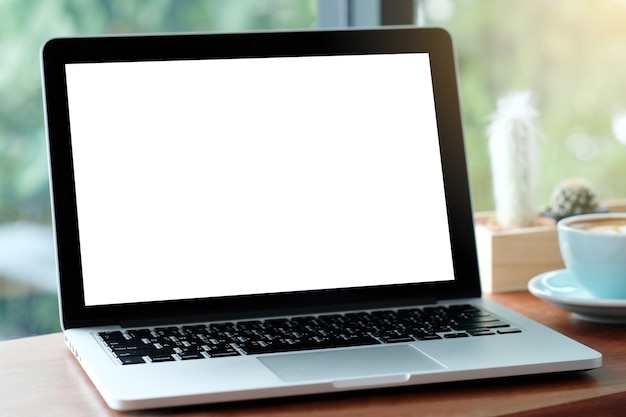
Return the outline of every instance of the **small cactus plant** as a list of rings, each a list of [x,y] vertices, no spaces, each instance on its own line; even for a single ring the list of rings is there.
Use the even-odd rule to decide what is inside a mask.
[[[584,179],[575,178],[568,179],[558,184],[551,195],[550,206],[547,213],[552,217],[558,220],[569,216],[596,212],[598,209],[598,203],[590,182]]]
[[[542,135],[538,123],[539,114],[535,107],[533,94],[529,91],[513,92],[498,101],[496,112],[492,115],[490,124],[487,131],[489,138],[489,146],[493,183],[494,200],[495,204],[497,221],[501,227],[506,228],[527,227],[532,225],[539,214],[540,210],[537,200],[539,184],[539,139]]]

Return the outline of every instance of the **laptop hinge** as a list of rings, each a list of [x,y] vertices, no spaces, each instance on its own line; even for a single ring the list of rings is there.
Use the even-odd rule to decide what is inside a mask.
[[[217,321],[230,321],[260,319],[272,317],[281,317],[301,315],[311,315],[337,313],[359,310],[371,310],[395,308],[403,308],[412,306],[431,305],[436,303],[435,298],[422,298],[418,299],[408,299],[396,300],[392,303],[388,302],[350,303],[337,305],[321,306],[317,306],[305,308],[274,309],[255,311],[245,311],[179,316],[158,317],[129,319],[120,321],[119,325],[124,328],[147,327],[173,325],[184,323],[201,323]]]

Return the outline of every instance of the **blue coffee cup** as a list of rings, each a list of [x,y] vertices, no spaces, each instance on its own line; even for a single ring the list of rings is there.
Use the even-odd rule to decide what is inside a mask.
[[[565,266],[577,284],[588,291],[593,297],[603,299],[626,299],[626,213],[603,213],[572,216],[558,222],[558,234],[561,253]]]

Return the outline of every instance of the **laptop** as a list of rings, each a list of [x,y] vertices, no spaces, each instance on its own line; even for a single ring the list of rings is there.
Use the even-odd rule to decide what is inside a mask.
[[[61,316],[66,343],[111,409],[130,410],[214,403],[590,369],[601,366],[601,354],[481,296],[453,50],[449,34],[438,28],[397,28],[225,34],[192,34],[52,39],[41,50]]]

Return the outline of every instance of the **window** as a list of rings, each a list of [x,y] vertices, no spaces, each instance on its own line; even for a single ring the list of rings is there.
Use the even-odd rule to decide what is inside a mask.
[[[541,142],[541,171],[540,210],[547,207],[552,189],[561,181],[570,177],[584,177],[593,182],[599,200],[618,198],[626,196],[626,99],[626,55],[624,51],[624,22],[626,18],[626,2],[617,0],[596,1],[540,0],[420,0],[420,18],[425,24],[443,26],[452,33],[456,44],[469,166],[475,210],[493,210],[490,168],[486,135],[487,118],[495,110],[497,99],[511,92],[528,89],[534,93],[545,137]]]

